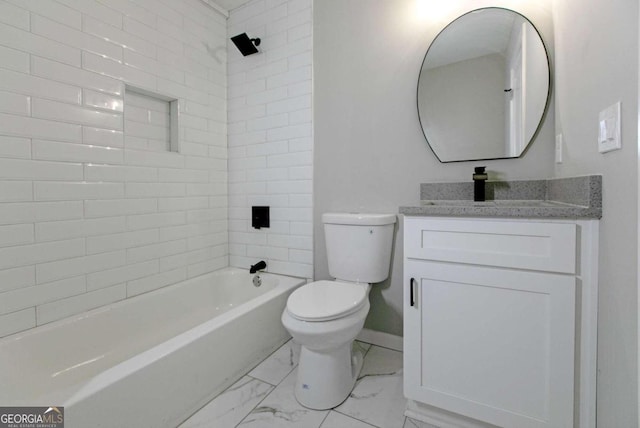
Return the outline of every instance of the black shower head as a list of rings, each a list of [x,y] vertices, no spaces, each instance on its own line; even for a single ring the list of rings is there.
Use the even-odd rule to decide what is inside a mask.
[[[238,35],[230,38],[231,40],[239,50],[242,54],[244,56],[250,55],[258,52],[258,49],[255,47],[260,45],[260,38],[250,39],[246,32]]]

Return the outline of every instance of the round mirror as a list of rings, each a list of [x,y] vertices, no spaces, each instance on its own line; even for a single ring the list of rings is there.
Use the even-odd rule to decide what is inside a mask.
[[[417,103],[420,122],[426,139],[437,158],[443,162],[512,158],[521,156],[537,132],[547,107],[550,91],[550,72],[547,52],[539,33],[530,21],[519,13],[507,9],[490,7],[472,11],[458,18],[442,30],[431,44],[425,56],[418,80]]]

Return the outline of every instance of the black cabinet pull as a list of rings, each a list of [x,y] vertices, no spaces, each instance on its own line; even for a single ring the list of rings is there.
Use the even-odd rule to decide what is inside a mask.
[[[414,284],[415,280],[416,279],[412,278],[410,280],[410,304],[411,306],[415,306],[415,301]]]

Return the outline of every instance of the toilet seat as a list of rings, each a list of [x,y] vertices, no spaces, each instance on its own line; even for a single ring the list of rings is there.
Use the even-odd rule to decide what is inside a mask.
[[[294,318],[299,320],[316,322],[332,320],[346,316],[355,312],[364,306],[368,299],[367,292],[367,284],[361,284],[322,280],[314,282],[303,286],[294,291],[289,297],[287,303],[287,312]]]

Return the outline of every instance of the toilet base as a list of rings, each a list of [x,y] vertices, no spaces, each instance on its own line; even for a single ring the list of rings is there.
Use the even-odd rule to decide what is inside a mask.
[[[346,400],[353,389],[363,364],[364,352],[352,341],[332,350],[315,351],[302,346],[299,363],[295,389],[295,396],[298,402],[305,407],[317,410],[324,410],[334,408]]]

